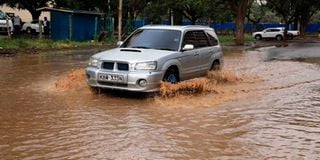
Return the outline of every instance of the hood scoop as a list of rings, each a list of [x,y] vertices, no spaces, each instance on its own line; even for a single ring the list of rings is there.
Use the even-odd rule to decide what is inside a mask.
[[[120,51],[131,52],[143,52],[141,50],[131,49],[120,49]]]

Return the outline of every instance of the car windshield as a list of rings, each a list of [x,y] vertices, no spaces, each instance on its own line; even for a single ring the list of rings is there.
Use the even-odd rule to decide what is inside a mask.
[[[0,18],[1,20],[5,20],[6,18],[6,14],[0,11]]]
[[[152,49],[165,50],[174,51],[178,51],[181,37],[181,32],[176,30],[155,29],[142,29],[137,31],[127,39],[121,47],[122,48],[135,48]]]

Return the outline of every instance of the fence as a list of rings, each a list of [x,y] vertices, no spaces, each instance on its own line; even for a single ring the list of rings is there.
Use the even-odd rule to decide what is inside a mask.
[[[284,24],[265,23],[262,23],[258,24],[245,24],[245,31],[250,33],[251,32],[257,31],[261,30],[265,28],[280,27],[284,27]],[[211,23],[210,27],[214,28],[217,32],[233,32],[236,30],[236,26],[235,23],[229,22],[225,23]],[[319,31],[320,29],[320,24],[309,24],[307,27],[307,28],[306,32],[311,33],[315,33]],[[134,27],[135,29],[141,27],[145,25],[151,24],[150,21],[146,20],[135,20],[134,23]],[[165,20],[160,23],[161,24],[166,25],[170,25],[170,22],[167,20]],[[208,25],[208,23],[206,22],[198,22],[195,24],[200,25]],[[191,22],[185,21],[181,24],[184,25],[191,25]],[[294,29],[294,25],[292,23],[290,26],[289,24],[289,29],[292,30]]]

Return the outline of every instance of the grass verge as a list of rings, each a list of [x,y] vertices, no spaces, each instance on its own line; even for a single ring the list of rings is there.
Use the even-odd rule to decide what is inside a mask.
[[[10,39],[5,37],[0,37],[0,48],[7,49],[54,49],[73,48],[78,47],[97,46],[102,45],[103,43],[95,41],[87,41],[83,42],[71,41],[65,40],[67,41],[55,41],[48,39],[41,39],[21,38],[14,38]],[[114,40],[106,40],[105,44],[111,44],[115,42]]]
[[[219,35],[219,39],[221,43],[221,45],[234,45],[235,43],[235,36],[231,34],[229,35]],[[245,34],[244,39],[245,39],[245,43],[255,42],[254,41],[256,40],[252,37],[253,36],[249,34]]]

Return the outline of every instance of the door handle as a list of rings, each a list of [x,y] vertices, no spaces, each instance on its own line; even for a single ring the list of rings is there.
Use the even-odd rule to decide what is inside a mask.
[[[194,56],[199,56],[199,53],[194,53]]]

